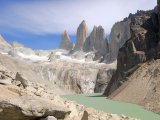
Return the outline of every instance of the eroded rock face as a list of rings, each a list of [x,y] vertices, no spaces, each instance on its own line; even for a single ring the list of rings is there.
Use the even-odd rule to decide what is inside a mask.
[[[157,8],[158,19],[158,23],[159,25],[158,25],[160,29],[160,26],[160,0],[157,0],[157,5],[158,3]],[[158,49],[160,52],[160,30],[159,31],[159,38]],[[160,53],[158,53],[159,55],[160,58]]]
[[[67,61],[62,61],[56,60],[58,61],[54,61],[50,67],[50,75],[52,78],[50,79],[54,79],[56,83],[56,84],[65,89],[71,91],[78,93],[94,93],[95,86],[97,78],[97,76],[99,69],[100,69],[107,66],[101,66],[97,64],[95,67],[95,64],[79,63],[74,63]]]
[[[60,46],[61,49],[70,50],[72,50],[74,46],[72,42],[71,42],[68,34],[67,31],[64,31],[63,35],[62,33],[62,38]]]
[[[109,42],[109,55],[106,56],[106,62],[112,62],[116,60],[117,58],[119,49],[121,48],[128,39],[130,39],[131,35],[130,26],[131,21],[129,17],[128,19],[124,19],[123,21],[115,23],[112,28],[111,30]]]
[[[74,52],[75,51],[83,50],[83,45],[88,35],[88,31],[87,26],[85,21],[83,20],[81,24],[79,26],[77,30],[77,38],[76,43],[74,48]]]
[[[160,88],[160,59],[156,59],[158,60],[152,60],[148,62],[144,63],[132,74],[128,77],[128,81],[125,83],[119,88],[112,93],[109,97],[113,99],[114,100],[123,101],[132,103],[142,105],[146,108],[160,114],[160,94],[159,96]]]
[[[103,28],[101,27],[103,26],[96,27],[95,25],[93,29],[93,30],[89,36],[86,40],[83,47],[83,51],[86,52],[94,51],[95,53],[95,60],[102,56],[104,57],[108,51],[108,45],[107,41],[105,37],[105,32]]]
[[[106,87],[106,85],[107,87],[110,80],[111,80],[112,76],[115,72],[115,69],[109,68],[111,69],[103,69],[99,70],[98,75],[97,73],[97,78],[95,86],[95,91],[93,92],[98,93],[103,93],[105,91]]]
[[[115,74],[113,76],[106,90],[105,94],[108,95],[110,94],[125,82],[128,78],[140,65],[142,63],[153,58],[157,58],[158,56],[158,51],[157,47],[158,41],[158,31],[154,23],[156,23],[157,19],[155,19],[154,15],[157,15],[153,12],[155,11],[138,11],[137,14],[128,16],[131,20],[131,25],[130,23],[131,31],[131,38],[127,40],[123,46],[120,49],[118,53],[117,64],[117,70]]]

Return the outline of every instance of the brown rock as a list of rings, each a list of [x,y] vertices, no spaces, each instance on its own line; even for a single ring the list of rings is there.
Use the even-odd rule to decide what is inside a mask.
[[[29,87],[27,86],[31,86],[31,82],[26,78],[23,76],[23,78],[21,74],[17,72],[16,76],[15,80],[16,78],[16,81],[20,81],[24,88]]]
[[[128,19],[131,19],[130,28],[131,26],[131,38],[127,40],[123,46],[119,49],[117,61],[117,70],[115,74],[112,78],[107,88],[106,93],[106,94],[110,94],[121,85],[125,81],[126,81],[128,76],[136,70],[139,66],[138,64],[142,63],[148,60],[149,59],[154,58],[156,53],[153,49],[156,48],[157,37],[156,36],[157,33],[153,30],[155,30],[153,25],[152,18],[153,11],[139,11],[134,15],[130,15]]]
[[[88,112],[86,111],[84,111],[83,115],[81,120],[88,120]]]
[[[64,31],[63,35],[62,33],[62,38],[60,46],[61,49],[70,50],[72,50],[74,46],[72,42],[71,42],[68,34],[67,31]]]
[[[94,59],[96,59],[100,58],[102,56],[104,57],[108,51],[109,47],[108,49],[108,44],[106,39],[105,36],[105,32],[103,28],[101,27],[103,26],[97,26],[99,27],[94,26],[93,30],[89,36],[86,40],[83,47],[83,51],[86,52],[94,51],[96,54],[95,58],[97,55],[98,57]]]
[[[81,24],[79,26],[77,30],[77,40],[75,45],[74,50],[75,51],[83,50],[83,45],[88,35],[88,31],[87,26],[85,21],[83,20]]]

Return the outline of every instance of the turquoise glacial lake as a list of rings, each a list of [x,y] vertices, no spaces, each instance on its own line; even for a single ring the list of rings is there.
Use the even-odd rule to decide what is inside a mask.
[[[68,99],[69,100],[74,101],[80,104],[82,104],[89,107],[95,108],[95,109],[103,111],[109,113],[123,115],[135,118],[142,120],[160,120],[160,115],[154,113],[150,111],[146,110],[141,106],[134,104],[117,101],[115,101],[108,99],[106,99],[106,97],[100,94],[82,94],[78,95],[76,94],[74,95],[64,95],[63,97]]]

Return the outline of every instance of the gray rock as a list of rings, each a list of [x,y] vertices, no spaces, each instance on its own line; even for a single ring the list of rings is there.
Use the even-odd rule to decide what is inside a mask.
[[[159,29],[160,29],[160,4],[160,0],[157,0],[158,6],[157,4],[158,8],[158,17]],[[160,52],[160,30],[159,31],[159,36],[158,49]],[[158,53],[159,55],[159,59],[160,57],[160,53]]]
[[[83,47],[83,51],[86,52],[94,51],[96,54],[97,58],[94,59],[96,60],[102,56],[105,56],[108,51],[109,47],[108,49],[108,44],[106,39],[105,36],[105,32],[103,28],[101,27],[103,26],[96,27],[95,25],[93,29],[93,30],[89,36],[86,40]]]
[[[51,55],[50,53],[48,60],[49,59],[50,62],[52,62],[58,59],[60,59],[60,56],[55,54],[52,52],[51,51]]]
[[[31,86],[31,82],[26,78],[19,73],[17,72],[15,79],[16,81],[20,81],[24,88],[29,87],[27,86]]]
[[[0,112],[0,120],[33,120],[46,117],[47,116],[54,116],[58,119],[63,119],[68,115],[70,114],[70,110],[66,107],[63,105],[59,104],[58,105],[56,101],[49,100],[51,99],[46,99],[42,97],[38,97],[34,95],[31,96],[29,91],[20,89],[16,86],[8,86],[8,88],[5,87],[7,86],[0,86],[1,93],[0,102],[0,108],[2,109]]]
[[[95,93],[102,93],[105,91],[106,85],[107,87],[110,80],[111,80],[112,76],[115,72],[115,69],[109,68],[110,69],[106,68],[108,69],[103,69],[99,70],[98,74],[97,75],[97,80],[95,86]]]
[[[17,85],[15,86],[20,86],[21,84],[21,82],[16,80],[13,80],[12,84]]]
[[[118,22],[114,24],[111,30],[109,41],[109,56],[106,57],[106,62],[112,62],[116,60],[117,58],[118,52],[120,47],[121,48],[124,44],[131,36],[130,25],[131,21],[130,18],[128,19],[123,20],[125,21]]]
[[[9,79],[0,79],[0,84],[7,85],[11,85],[12,84],[11,81],[13,80]]]
[[[88,31],[87,26],[85,21],[83,20],[81,24],[79,26],[77,30],[77,38],[76,43],[74,48],[74,52],[75,51],[83,50],[83,45],[88,35]]]
[[[85,110],[81,119],[82,120],[89,120],[88,117],[89,115],[87,111]]]
[[[61,49],[70,50],[72,50],[74,46],[75,45],[71,42],[68,34],[67,31],[64,31],[63,35],[62,33],[62,38],[60,46]]]
[[[157,36],[158,32],[154,24],[155,17],[153,17],[154,12],[152,10],[150,11],[139,11],[134,15],[129,16],[129,19],[131,19],[130,27],[131,31],[131,38],[128,39],[123,46],[119,49],[117,61],[117,68],[116,72],[109,83],[107,88],[105,92],[106,95],[109,95],[118,88],[126,81],[127,81],[129,76],[134,72],[136,71],[136,70],[140,65],[140,64],[145,62],[149,60],[154,58],[158,58],[157,54],[159,51],[157,48],[158,38]]]
[[[38,119],[41,120],[58,120],[53,116],[47,116],[49,117]]]

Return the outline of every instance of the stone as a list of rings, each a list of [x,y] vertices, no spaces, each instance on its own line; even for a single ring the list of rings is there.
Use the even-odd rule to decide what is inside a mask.
[[[38,119],[41,120],[58,120],[53,116],[47,116],[49,117]]]
[[[17,86],[20,86],[21,85],[21,81],[19,81],[15,80],[11,83]]]
[[[54,62],[55,60],[60,59],[60,55],[57,55],[52,52],[51,51],[51,55],[50,53],[48,60],[51,62]]]
[[[60,48],[63,49],[68,50],[72,50],[74,46],[75,45],[71,42],[68,34],[67,31],[63,31],[65,32],[62,34],[62,39],[60,44]]]
[[[115,69],[113,68],[108,68],[106,69],[100,69],[97,75],[97,80],[96,81],[95,88],[94,92],[97,93],[104,93],[104,92],[106,88],[106,85],[107,87],[110,80],[111,80],[112,76],[115,72]]]
[[[21,89],[16,86],[10,86],[8,87],[0,86],[0,108],[4,110],[0,112],[0,119],[7,120],[34,120],[39,118],[43,118],[47,116],[53,116],[58,119],[63,119],[68,115],[70,114],[70,110],[68,109],[64,106],[60,104],[60,105],[54,102],[49,99],[48,100],[41,97],[42,98],[33,95],[31,96],[29,91]],[[19,93],[17,92],[15,91],[19,91]]]
[[[106,89],[104,94],[109,95],[112,93],[122,85],[127,81],[129,76],[136,71],[141,64],[149,60],[158,58],[158,45],[157,47],[158,41],[158,31],[156,30],[156,26],[154,25],[156,20],[154,16],[153,18],[153,14],[155,14],[153,10],[149,10],[151,11],[139,11],[134,15],[130,15],[128,19],[130,19],[131,20],[130,25],[131,32],[131,36],[122,46],[119,50],[118,54],[117,63],[117,69],[115,73],[109,83]]]
[[[0,52],[6,53],[10,51],[11,50],[11,46],[0,34]]]
[[[116,60],[117,58],[118,53],[119,49],[119,47],[120,49],[129,38],[130,40],[131,34],[130,28],[131,20],[129,17],[128,19],[124,19],[123,21],[115,23],[112,28],[111,31],[109,41],[109,56],[106,57],[106,62],[109,63],[110,63]]]
[[[14,85],[1,85],[0,83],[0,120],[32,120],[47,119],[52,118],[60,120],[81,120],[81,119],[83,115],[84,111],[88,112],[88,120],[98,120],[96,119],[106,120],[107,116],[111,115],[110,114],[101,112],[94,109],[93,110],[89,109],[85,109],[85,106],[77,104],[77,103],[64,99],[59,96],[55,95],[56,93],[57,95],[57,90],[55,86],[50,82],[52,91],[45,87],[48,87],[44,84],[46,83],[40,84],[40,79],[38,79],[35,83],[31,83],[33,82],[34,74],[29,73],[31,74],[26,73],[24,77],[22,73],[16,73],[19,74],[15,76],[23,82],[21,84],[25,85],[23,81],[30,81],[26,88]],[[68,68],[64,73],[65,73],[67,77],[64,77],[64,81],[63,85],[68,82],[65,78],[70,78],[68,77],[74,76],[75,77],[70,79],[69,84],[74,86],[76,81],[78,83],[75,78],[81,78],[80,80],[89,79],[84,75],[90,74],[90,72],[88,72],[84,71],[88,65],[89,69],[92,66],[85,64],[70,64],[70,65],[74,72],[77,69],[77,72],[79,66],[84,67],[84,68],[80,70],[83,71],[83,79],[81,77],[81,73],[77,74],[78,75],[77,77],[74,73],[68,74],[72,76],[67,76],[67,72],[66,71],[71,68]],[[55,62],[55,68],[58,68],[60,74],[58,75],[63,77],[63,73],[63,69],[67,67],[68,63],[64,62],[57,64],[57,62]],[[10,73],[7,66],[13,65],[9,61],[7,65],[5,70],[1,64],[0,65],[0,74],[6,75],[5,74],[6,72],[7,76],[11,76],[8,73]],[[49,65],[42,68],[46,71],[50,70],[50,72],[53,72],[54,68],[49,64],[47,64]],[[82,89],[86,90],[84,89],[90,90],[90,86],[85,83],[86,81],[82,82],[84,84],[86,84],[86,88],[82,88]],[[23,64],[23,69],[20,69],[23,71],[25,67],[24,66],[27,65],[28,61],[26,61],[26,64]],[[94,64],[93,63],[92,67],[93,71],[97,64]],[[33,70],[31,65],[26,71]],[[92,77],[91,78],[91,79],[86,82],[93,82],[94,82]],[[4,56],[4,59],[0,59],[0,60],[7,61]],[[17,64],[14,65],[14,71],[17,66],[16,67]],[[12,78],[13,82],[17,80]],[[95,78],[98,75],[94,74]],[[46,78],[43,82],[47,81],[47,79]],[[95,88],[93,84],[92,89]],[[104,66],[100,66],[101,69]],[[37,75],[36,71],[34,75]],[[27,79],[29,76],[30,80]],[[77,67],[76,69],[72,68]],[[128,119],[131,120],[135,120],[133,119]],[[18,77],[17,76],[20,76],[20,78]],[[91,73],[93,73],[92,70]],[[38,95],[35,94],[38,93]],[[119,118],[121,118],[120,115]],[[34,65],[36,64],[31,64]],[[40,70],[42,69],[37,69]],[[126,119],[121,119],[124,120]]]
[[[85,21],[83,20],[81,24],[79,26],[77,30],[77,38],[76,43],[74,49],[74,51],[78,51],[83,50],[83,45],[85,41],[88,36],[88,29]]]
[[[7,85],[11,85],[12,84],[11,81],[13,80],[9,79],[0,79],[0,84]]]
[[[81,120],[88,120],[88,112],[86,111],[84,111],[83,115]]]
[[[109,47],[108,49],[108,43],[105,37],[105,32],[103,28],[101,27],[103,26],[98,26],[97,28],[95,25],[91,33],[86,40],[83,47],[83,51],[86,52],[94,51],[96,54],[94,59],[96,60],[102,56],[104,57],[108,51]],[[98,56],[98,58],[95,57]]]
[[[18,72],[17,73],[15,79],[16,81],[20,81],[24,88],[29,87],[27,86],[31,86],[31,82],[26,78],[23,76]]]

